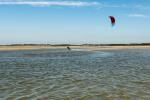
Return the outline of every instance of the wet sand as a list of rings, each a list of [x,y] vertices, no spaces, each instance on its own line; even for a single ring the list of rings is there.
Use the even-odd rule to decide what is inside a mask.
[[[71,49],[85,49],[94,51],[101,50],[111,50],[126,49],[150,49],[150,46],[69,46]],[[6,51],[21,50],[31,50],[46,49],[60,49],[58,48],[63,49],[65,49],[67,46],[0,46],[0,51]]]
[[[34,50],[38,49],[36,50],[41,49],[48,49],[59,48],[57,49],[61,48],[65,48],[66,47],[61,47],[60,45],[60,47],[46,46],[0,46],[0,51],[7,51],[20,50],[32,50],[36,49]]]

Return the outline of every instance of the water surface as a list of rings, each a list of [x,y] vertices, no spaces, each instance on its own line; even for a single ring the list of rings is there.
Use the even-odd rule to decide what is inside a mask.
[[[68,51],[64,49],[51,49],[49,50],[39,50],[17,51],[1,51],[0,54],[0,100],[150,100],[150,50],[128,50],[96,51],[78,50]]]

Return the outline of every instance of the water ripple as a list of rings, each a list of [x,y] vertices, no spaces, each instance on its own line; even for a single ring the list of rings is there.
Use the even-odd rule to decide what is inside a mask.
[[[86,50],[78,51],[80,50],[70,52],[63,50],[58,50],[40,50],[18,51],[0,52],[0,100],[101,100],[149,100],[150,96],[150,55],[149,57],[150,51],[148,50],[127,50],[97,51],[84,51]]]

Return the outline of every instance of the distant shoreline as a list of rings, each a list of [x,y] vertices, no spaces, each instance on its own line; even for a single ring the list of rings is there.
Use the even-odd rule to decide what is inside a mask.
[[[1,46],[150,46],[150,43],[130,43],[128,44],[12,44],[4,45],[0,45]]]
[[[15,44],[11,45],[0,45],[0,51],[13,51],[18,50],[16,51],[21,50],[31,50],[46,49],[65,49],[69,46],[72,49],[85,49],[93,51],[106,50],[112,50],[127,49],[150,49],[150,44],[88,44],[78,45],[62,44],[55,45],[45,44]]]

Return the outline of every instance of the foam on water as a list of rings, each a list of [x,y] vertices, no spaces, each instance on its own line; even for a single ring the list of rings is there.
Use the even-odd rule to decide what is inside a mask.
[[[92,50],[86,49],[70,49],[73,51],[90,51]]]

